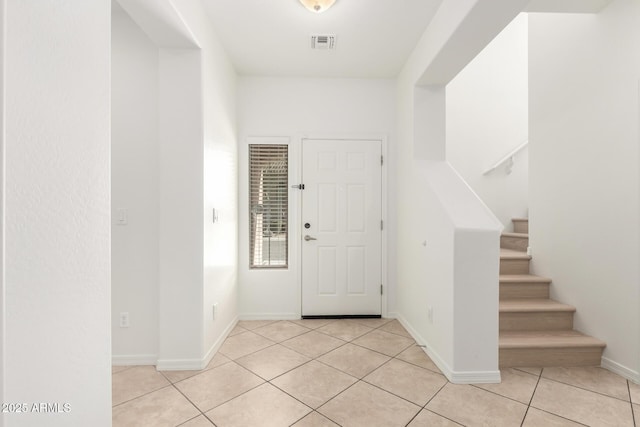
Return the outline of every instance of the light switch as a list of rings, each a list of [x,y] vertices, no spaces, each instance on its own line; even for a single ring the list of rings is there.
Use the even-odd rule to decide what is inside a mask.
[[[219,217],[218,212],[214,207],[212,210],[212,216],[213,222],[214,224],[218,222],[219,222]]]
[[[117,209],[117,225],[127,225],[128,219],[127,217],[128,215],[127,209],[119,208],[121,209]]]

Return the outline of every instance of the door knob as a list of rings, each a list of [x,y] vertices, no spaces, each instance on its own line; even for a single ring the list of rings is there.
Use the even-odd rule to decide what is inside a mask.
[[[317,240],[317,239],[308,235],[305,235],[304,238],[305,241]]]

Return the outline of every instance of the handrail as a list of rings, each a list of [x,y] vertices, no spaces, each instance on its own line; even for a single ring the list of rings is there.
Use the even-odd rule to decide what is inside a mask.
[[[508,161],[510,161],[510,164],[507,169],[507,174],[511,173],[511,168],[513,165],[513,158],[516,154],[527,146],[529,141],[526,140],[502,158],[490,168],[486,170],[483,174],[484,175],[488,174],[502,165]]]

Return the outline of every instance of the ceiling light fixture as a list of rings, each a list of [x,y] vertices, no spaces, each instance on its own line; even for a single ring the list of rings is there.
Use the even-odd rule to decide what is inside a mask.
[[[321,13],[327,10],[334,4],[336,0],[299,0],[309,11],[316,13]]]

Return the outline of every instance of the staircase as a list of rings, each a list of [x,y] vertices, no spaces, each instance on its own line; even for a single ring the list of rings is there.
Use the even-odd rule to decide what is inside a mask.
[[[501,237],[499,321],[499,367],[592,366],[600,366],[605,343],[597,339],[573,330],[573,316],[576,310],[574,307],[549,299],[550,279],[529,274],[529,264],[532,257],[526,254],[528,243],[528,219],[513,219],[514,233],[504,233]]]

